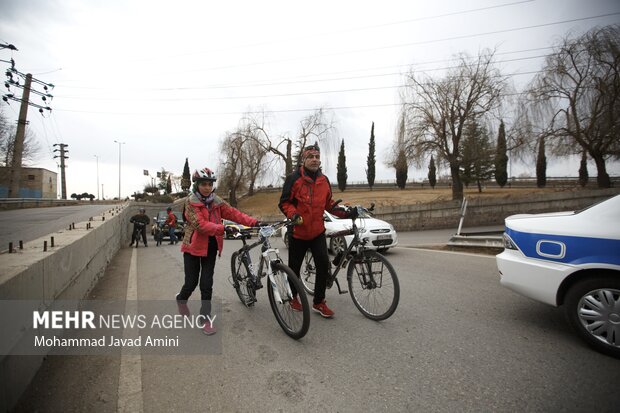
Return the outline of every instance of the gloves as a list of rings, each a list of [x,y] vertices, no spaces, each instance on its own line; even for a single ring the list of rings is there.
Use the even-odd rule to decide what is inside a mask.
[[[295,225],[302,225],[303,223],[303,219],[301,215],[296,213],[291,218],[292,224]]]
[[[224,230],[227,235],[232,235],[238,232],[238,229],[236,227],[226,226],[225,226]]]
[[[357,207],[350,207],[348,211],[347,210],[346,218],[351,219],[356,219],[358,216],[358,211]]]

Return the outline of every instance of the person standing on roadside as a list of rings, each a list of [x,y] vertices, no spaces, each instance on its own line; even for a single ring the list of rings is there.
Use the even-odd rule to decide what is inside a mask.
[[[221,219],[228,219],[251,227],[260,225],[258,220],[243,213],[231,206],[215,194],[216,175],[210,168],[195,170],[192,176],[193,185],[192,192],[186,199],[183,213],[186,223],[184,236],[181,249],[183,253],[185,278],[184,283],[180,291],[176,296],[179,313],[183,315],[189,315],[187,301],[199,283],[202,303],[200,313],[205,319],[203,330],[204,334],[211,335],[216,333],[215,327],[210,323],[211,303],[213,288],[213,280],[216,257],[220,255],[223,247],[225,229]]]
[[[321,171],[320,149],[316,143],[303,149],[300,168],[286,178],[279,203],[279,207],[286,217],[297,223],[287,235],[289,239],[289,258],[288,265],[298,277],[306,251],[310,249],[313,255],[316,267],[316,280],[312,310],[329,319],[335,314],[327,305],[325,299],[326,284],[329,264],[325,233],[323,214],[326,210],[341,218],[351,218],[352,214],[337,206],[332,197],[332,192],[329,180]],[[291,302],[291,307],[296,311],[302,311],[302,305],[292,284],[294,298]]]
[[[169,244],[172,245],[177,243],[177,238],[175,233],[177,220],[175,215],[173,212],[171,207],[167,207],[167,217],[164,223],[164,225],[168,225],[169,236],[170,240]]]

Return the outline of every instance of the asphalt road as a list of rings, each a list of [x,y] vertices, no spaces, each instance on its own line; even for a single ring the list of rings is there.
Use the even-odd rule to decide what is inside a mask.
[[[234,240],[225,242],[225,250],[216,267],[215,293],[222,303],[219,332],[223,347],[221,354],[196,356],[142,356],[137,375],[131,382],[139,390],[132,395],[144,411],[350,411],[499,411],[617,411],[620,395],[620,361],[589,350],[571,331],[560,310],[529,300],[501,287],[494,257],[408,248],[394,248],[387,255],[399,274],[402,296],[396,314],[384,322],[374,322],[361,316],[348,296],[329,290],[327,300],[337,315],[328,321],[313,313],[309,333],[297,342],[280,331],[271,311],[265,290],[260,291],[255,308],[244,308],[228,282],[230,255],[241,243]],[[126,403],[122,387],[127,380],[120,356],[76,356],[72,357],[48,357],[18,406],[18,411],[114,411]],[[138,299],[172,299],[181,286],[183,269],[179,246],[165,246],[134,249],[122,248],[90,298],[109,299],[126,297],[131,257],[136,254]],[[415,233],[402,233],[401,243],[421,237]],[[273,242],[287,256],[281,239]]]
[[[19,241],[27,242],[52,233],[62,229],[66,229],[72,223],[87,221],[91,217],[99,215],[113,207],[112,205],[86,205],[21,209],[15,210],[4,210],[0,211],[0,245],[0,252],[8,249],[9,242],[13,242],[14,247],[17,248]]]

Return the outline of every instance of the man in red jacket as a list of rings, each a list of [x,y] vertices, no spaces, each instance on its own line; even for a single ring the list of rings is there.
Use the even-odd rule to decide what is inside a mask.
[[[184,283],[176,298],[179,312],[184,315],[190,314],[186,303],[200,281],[200,288],[202,304],[200,314],[205,317],[203,332],[208,335],[215,334],[215,328],[210,322],[211,303],[213,288],[213,279],[216,256],[220,255],[223,247],[225,229],[221,219],[228,219],[249,226],[258,226],[259,221],[243,213],[231,206],[215,194],[214,184],[216,180],[216,174],[207,167],[194,172],[192,177],[193,185],[192,192],[186,199],[183,213],[186,221],[185,232],[181,249],[183,253],[185,278]]]
[[[302,166],[286,178],[279,203],[279,207],[286,217],[302,223],[295,226],[289,236],[289,260],[288,265],[299,278],[301,266],[306,252],[309,248],[313,255],[316,267],[316,278],[313,302],[313,310],[326,318],[332,317],[334,313],[327,305],[325,299],[326,282],[329,264],[323,216],[323,212],[327,210],[342,218],[346,218],[348,214],[341,208],[335,208],[336,204],[333,200],[330,182],[320,169],[320,149],[316,143],[305,148],[302,153]],[[292,286],[294,297],[291,305],[295,311],[301,311],[302,307]]]

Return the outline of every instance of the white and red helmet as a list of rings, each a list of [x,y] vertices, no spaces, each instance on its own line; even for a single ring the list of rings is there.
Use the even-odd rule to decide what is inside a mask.
[[[214,182],[217,180],[215,172],[214,173],[211,169],[204,167],[206,168],[198,169],[200,170],[195,170],[192,176],[192,182],[196,182],[205,181]]]

